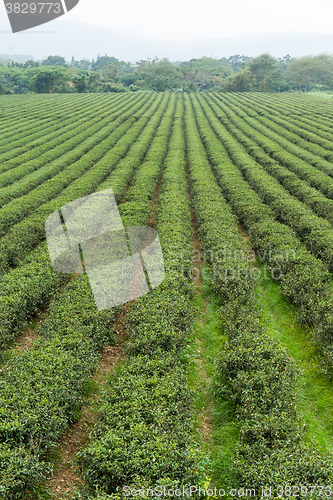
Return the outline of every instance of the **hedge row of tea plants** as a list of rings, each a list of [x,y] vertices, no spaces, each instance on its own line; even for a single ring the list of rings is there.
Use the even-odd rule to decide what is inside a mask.
[[[165,161],[156,214],[158,231],[165,258],[166,276],[162,286],[134,302],[128,319],[130,339],[126,347],[127,361],[113,376],[102,395],[98,406],[99,420],[91,435],[91,442],[78,456],[78,462],[88,483],[93,491],[97,488],[106,494],[120,494],[124,485],[136,489],[142,487],[167,486],[174,488],[188,484],[203,484],[202,458],[193,439],[193,416],[192,397],[187,384],[187,373],[186,350],[193,333],[192,289],[188,280],[181,271],[185,253],[187,265],[192,246],[191,220],[185,169],[185,150],[183,132],[183,105],[181,97],[177,97],[177,106],[167,155]],[[153,182],[149,182],[147,196],[140,189],[130,190],[129,195],[133,207],[125,215],[126,224],[148,224],[147,212],[137,212],[135,206],[145,202],[149,192],[149,199],[153,200],[156,184],[156,177]],[[167,151],[164,146],[162,150],[156,150],[157,158]]]
[[[204,99],[199,97],[192,100],[198,128],[210,162],[224,195],[241,221],[246,225],[253,247],[260,255],[261,259],[273,273],[278,274],[278,281],[280,289],[284,296],[298,307],[301,320],[315,328],[318,335],[323,344],[328,356],[332,356],[333,350],[333,326],[332,322],[333,312],[333,298],[330,285],[330,274],[324,264],[310,253],[296,236],[292,229],[274,219],[274,214],[271,208],[262,202],[258,194],[252,189],[239,170],[233,163],[223,146],[220,137],[226,133],[225,129],[209,107]]]
[[[304,130],[302,126],[302,122],[298,120],[291,121],[289,116],[284,118],[274,115],[269,117],[261,115],[257,113],[253,114],[254,107],[248,105],[236,98],[227,96],[226,100],[236,106],[250,116],[255,118],[258,121],[281,136],[284,137],[304,150],[307,150],[316,155],[326,160],[330,161],[333,157],[333,146],[332,142],[333,136],[331,132],[325,139],[320,133],[319,135],[316,127],[312,126],[312,130]]]
[[[51,178],[54,183],[56,181],[55,176],[68,167],[83,155],[87,151],[104,138],[103,130],[106,131],[110,126],[106,119],[101,121],[100,117],[87,118],[82,125],[76,128],[71,139],[68,139],[60,157],[46,164],[17,181],[6,187],[0,189],[0,207],[6,204],[13,207],[19,203],[24,204],[25,198],[20,198],[28,193],[32,195],[32,189],[38,198],[38,190],[36,193],[36,188],[41,189],[41,185]],[[116,122],[117,115],[119,116],[121,113],[110,113]],[[111,128],[110,133],[114,130]],[[105,109],[105,105],[101,109]]]
[[[311,209],[288,193],[280,183],[269,174],[248,154],[242,142],[247,143],[247,138],[241,131],[243,125],[240,119],[237,128],[230,123],[221,128],[219,134],[219,138],[227,150],[230,157],[240,170],[253,189],[256,190],[263,201],[272,208],[276,218],[280,221],[290,226],[313,254],[324,261],[328,266],[330,270],[333,270],[333,229],[331,223],[315,215]],[[209,108],[205,102],[203,105],[206,112],[209,113]]]
[[[12,127],[14,130],[16,121],[27,123],[39,118],[45,111],[48,112],[50,106],[54,105],[58,106],[62,104],[61,100],[48,99],[46,96],[40,96],[40,98],[35,100],[28,100],[26,99],[19,104],[18,101],[8,99],[4,100],[3,98],[1,104],[2,108],[0,112],[1,122],[1,130],[6,130]],[[67,97],[63,100],[70,104],[70,96],[65,96]]]
[[[110,334],[114,318],[114,311],[97,312],[87,277],[83,275],[72,281],[51,305],[45,320],[38,329],[42,337],[30,350],[16,356],[4,365],[3,372],[9,371],[10,377],[4,377],[4,400],[10,401],[9,394],[14,393],[13,398],[21,391],[13,391],[11,368],[14,364],[17,383],[22,385],[22,392],[25,396],[16,407],[9,404],[10,411],[4,412],[2,438],[7,465],[0,469],[0,484],[2,485],[4,498],[10,500],[24,495],[24,491],[40,481],[52,468],[51,464],[43,460],[44,455],[55,446],[60,434],[65,428],[79,417],[79,411],[83,404],[84,388],[98,362],[99,352],[106,341],[111,342],[114,337]],[[160,95],[157,101],[164,101],[157,111],[155,123],[156,138],[151,145],[151,150],[163,146],[160,155],[162,161],[171,125],[169,115],[172,110],[172,104],[168,107],[169,95]],[[148,191],[155,191],[157,182],[153,176],[148,187]],[[136,178],[140,179],[140,171],[150,167],[149,163],[145,162],[140,167]],[[21,463],[15,472],[11,463],[17,463],[17,456],[21,456]],[[166,144],[159,144],[159,138],[163,136]],[[137,189],[135,179],[132,189]],[[28,382],[22,384],[22,379]]]
[[[0,346],[4,347],[13,339],[31,316],[38,313],[46,307],[52,297],[63,284],[69,279],[69,275],[56,273],[52,270],[46,245],[44,242],[37,247],[35,251],[26,257],[21,265],[4,276],[1,282],[3,294],[0,300],[2,304],[0,315],[1,320],[0,333]],[[164,113],[168,105],[169,97],[161,95],[156,99],[143,121],[139,118],[137,122],[143,129],[140,135],[134,130],[137,141],[133,142],[133,134],[130,139],[133,143],[124,159],[120,161],[117,153],[113,158],[113,149],[108,153],[106,159],[108,167],[114,167],[114,171],[98,184],[92,184],[90,177],[88,184],[82,184],[83,188],[102,190],[112,187],[118,202],[122,200],[128,182],[142,162],[149,148]],[[71,196],[68,201],[75,199],[83,193],[67,193]],[[55,209],[65,204],[64,198]]]
[[[321,154],[320,156],[318,150],[315,154],[297,145],[293,144],[291,133],[286,132],[282,133],[284,129],[282,127],[274,126],[271,121],[270,128],[267,123],[262,124],[258,121],[252,118],[245,118],[246,122],[257,131],[259,138],[263,136],[270,139],[282,148],[286,151],[286,155],[282,157],[284,162],[299,162],[300,165],[305,166],[311,165],[331,176],[333,175],[332,161],[333,159],[333,153],[322,148]],[[278,155],[278,151],[276,151],[276,145],[271,154]],[[321,155],[326,155],[327,159],[322,158]],[[265,150],[269,151],[268,146]],[[287,135],[287,139],[283,137]]]
[[[234,135],[238,141],[242,144],[248,153],[262,166],[267,170],[269,174],[277,179],[287,190],[291,194],[307,205],[319,216],[327,219],[333,223],[333,200],[329,199],[316,189],[308,185],[308,183],[302,180],[295,174],[285,167],[280,165],[277,161],[271,158],[262,148],[258,146],[256,142],[249,137],[253,135],[253,129],[243,123],[242,130],[236,129]],[[314,176],[317,181],[321,179],[322,183],[325,187],[324,191],[330,191],[333,195],[333,180],[322,172],[316,171]],[[215,103],[209,102],[215,113],[219,113],[218,108],[215,107]],[[234,132],[234,128],[228,130]],[[250,134],[248,131],[250,128]]]
[[[129,201],[132,195],[134,188],[139,182],[143,183],[142,188],[144,194],[146,188],[144,179],[139,176],[146,175],[146,169],[141,169],[144,163],[148,162],[154,159],[156,155],[156,149],[161,136],[165,135],[167,129],[166,124],[170,119],[168,108],[171,104],[170,95],[164,95],[163,100],[157,100],[154,104],[154,109],[149,110],[149,116],[146,124],[137,140],[132,143],[129,151],[125,157],[118,162],[117,167],[98,187],[98,191],[112,188],[117,203]],[[126,197],[124,201],[123,197],[126,191]]]
[[[276,146],[275,141],[268,139],[248,125],[242,122],[243,130],[253,140],[265,151],[272,157],[277,159],[279,163],[295,173],[299,177],[303,179],[330,198],[333,198],[333,189],[332,178],[327,174],[319,170],[311,165],[296,158],[292,162],[292,156],[285,154],[280,148]],[[215,98],[213,103],[216,103]],[[262,154],[266,154],[263,151]]]
[[[214,96],[214,101],[218,103],[233,123],[242,123],[244,127],[248,123],[249,134],[251,129],[251,138],[257,142],[269,155],[283,165],[289,168],[302,177],[310,181],[319,169],[324,172],[329,176],[333,175],[333,164],[301,149],[260,123],[252,117],[246,116],[245,112],[228,102],[228,106]],[[237,116],[242,119],[237,120]]]
[[[93,192],[110,173],[121,158],[125,156],[134,141],[138,136],[149,120],[150,114],[148,110],[158,98],[157,104],[160,98],[150,94],[148,99],[136,104],[129,113],[126,120],[108,136],[76,162],[70,170],[68,175],[73,174],[72,183],[70,178],[67,179],[67,184],[63,185],[61,193],[50,201],[42,205],[31,215],[11,228],[0,241],[0,274],[6,272],[11,266],[15,266],[25,255],[29,251],[41,241],[45,239],[45,221],[49,214],[63,205],[75,199]],[[156,109],[153,107],[153,114]]]
[[[66,109],[67,105],[74,113],[75,110],[79,112],[86,102],[82,99],[75,103],[70,100],[64,100],[63,102],[51,103],[47,106],[38,114],[31,119],[24,118],[21,115],[13,119],[13,121],[6,127],[2,121],[3,128],[0,124],[1,135],[0,146],[8,146],[8,142],[12,142],[13,139],[19,139],[20,137],[27,136],[27,132],[33,132],[36,128],[45,123],[46,125],[50,122],[59,122],[67,118]],[[93,96],[90,96],[86,103],[88,107],[93,103],[98,103],[98,99],[93,99]],[[114,98],[112,102],[116,103],[117,102]]]
[[[76,99],[69,95],[60,97],[60,99],[50,99],[51,96],[41,95],[30,108],[27,98],[24,103],[23,100],[20,107],[16,107],[14,102],[10,103],[10,100],[7,101],[9,111],[8,118],[6,120],[1,112],[1,130],[7,133],[11,128],[14,130],[15,121],[17,123],[27,124],[30,122],[36,121],[41,118],[45,119],[61,115],[66,116],[66,105],[73,108],[80,109],[85,101],[83,95],[82,95]],[[99,97],[89,96],[86,102],[97,101],[106,97],[100,95]],[[115,103],[118,96],[114,96],[113,99]]]
[[[331,140],[333,133],[331,120],[327,120],[321,119],[318,115],[313,118],[306,116],[299,116],[296,118],[291,117],[293,116],[288,116],[288,123],[296,125],[318,136],[327,140]]]
[[[232,96],[239,105],[246,105],[249,109],[249,116],[276,116],[283,117],[290,116],[290,112],[294,114],[294,116],[299,116],[299,111],[297,105],[298,104],[290,106],[290,102],[284,102],[284,104],[277,102],[273,104],[268,98],[267,101],[261,101],[260,99],[256,99],[256,96],[251,93],[246,93],[247,95],[245,97],[244,93],[233,93]],[[219,97],[219,93],[215,92],[211,94],[215,96],[215,97]]]
[[[299,111],[298,115],[303,117],[305,108],[308,115],[314,115],[317,117],[322,118],[328,121],[332,117],[333,113],[332,107],[332,103],[330,99],[324,100],[318,99],[314,99],[313,96],[295,95],[290,95],[289,103],[292,108],[297,106]],[[271,102],[275,105],[278,101],[274,95],[274,99],[272,99],[268,102]],[[304,107],[303,102],[306,103]]]
[[[7,145],[0,148],[1,173],[9,169],[26,162],[27,155],[23,153],[29,152],[28,161],[32,153],[37,157],[47,150],[48,142],[51,142],[50,146],[61,144],[58,139],[57,134],[63,143],[70,131],[76,128],[77,124],[82,120],[87,120],[94,107],[93,103],[87,105],[87,116],[83,112],[82,107],[80,111],[77,107],[72,107],[65,103],[62,107],[62,113],[58,116],[63,118],[57,118],[54,110],[52,114],[54,114],[50,124],[43,123],[43,129],[40,124],[37,128],[42,130],[36,133],[34,129],[30,129],[31,134],[26,134],[18,140],[14,134],[7,141]],[[1,185],[6,185],[6,181],[1,180],[7,176],[1,175],[0,176]],[[68,112],[65,119],[62,115],[68,106]],[[57,138],[56,144],[52,141]],[[32,151],[36,148],[39,148],[35,151]]]
[[[0,351],[2,351],[17,335],[22,329],[26,327],[28,321],[32,316],[36,316],[42,312],[57,293],[70,279],[70,275],[62,273],[57,273],[53,271],[47,251],[44,246],[36,251],[31,262],[27,262],[5,276],[1,283],[0,312]]]
[[[40,131],[47,133],[51,127],[57,123],[60,117],[63,117],[64,111],[65,110],[64,106],[68,107],[70,115],[76,111],[78,117],[83,113],[83,108],[79,109],[76,104],[69,102],[64,102],[59,111],[59,102],[58,105],[51,106],[47,113],[47,117],[44,118],[42,113],[37,120],[31,121],[27,125],[25,120],[21,122],[16,117],[15,124],[10,127],[2,129],[0,143],[0,153],[3,153],[10,149],[14,149],[20,145],[24,144],[23,139],[27,143],[39,138],[40,136]],[[89,108],[89,101],[88,103],[87,102]]]
[[[9,151],[1,155],[0,180],[0,187],[5,187],[44,165],[56,158],[66,149],[67,138],[71,139],[73,134],[75,134],[76,127],[81,124],[80,119],[77,125],[77,110],[72,115],[61,118],[59,118],[53,126],[54,132],[41,137],[40,139],[33,141],[32,147],[28,140],[25,143],[26,152],[15,154],[20,148]],[[85,122],[87,117],[83,116],[81,121]],[[61,149],[64,144],[65,149]]]
[[[87,276],[82,274],[77,280],[72,280],[66,289],[51,306],[40,331],[42,337],[29,349],[19,353],[13,353],[10,359],[1,367],[0,378],[0,493],[3,500],[15,500],[23,497],[24,491],[44,479],[45,475],[51,473],[52,467],[45,457],[56,445],[57,440],[65,429],[79,418],[79,412],[84,400],[85,387],[98,364],[100,352],[106,342],[113,343],[112,326],[114,318],[114,310],[97,312]]]
[[[246,94],[252,101],[266,108],[268,117],[270,114],[297,117],[297,119],[301,119],[305,117],[309,119],[311,118],[316,121],[325,121],[328,125],[333,114],[331,100],[323,100],[315,99],[311,96],[291,94],[277,95],[269,94],[259,95],[258,93]]]
[[[80,120],[73,118],[69,125],[64,127],[64,135],[62,128],[60,134],[59,129],[62,125],[62,121],[58,120],[56,126],[61,137],[57,144],[50,142],[43,142],[42,151],[40,147],[33,148],[27,153],[2,163],[0,178],[0,184],[1,188],[13,183],[36,171],[56,159],[64,153],[72,149],[66,144],[74,138],[76,134],[85,129],[81,126],[96,118],[104,119],[107,115],[100,116],[103,108],[105,112],[105,105],[98,109],[99,114],[94,112],[96,105],[92,105],[92,109],[88,116],[83,116]],[[121,117],[122,112],[128,110],[136,102],[132,100],[131,103],[120,103],[118,107],[113,107],[115,117]],[[108,108],[110,114],[113,108]],[[15,162],[13,166],[9,163]],[[138,95],[136,100],[138,102]],[[78,126],[79,128],[77,133]]]
[[[278,117],[273,117],[269,121],[267,118],[258,116],[257,120],[286,138],[303,149],[307,150],[314,154],[319,156],[329,161],[332,161],[332,153],[333,147],[332,143],[333,137],[332,130],[330,133],[327,131],[324,132],[314,125],[308,125],[297,119],[292,119],[289,117],[282,119]],[[326,130],[331,130],[327,126]]]
[[[133,123],[130,110],[121,114],[120,116],[110,123],[110,118],[94,119],[91,126],[87,128],[87,124],[83,124],[78,131],[78,135],[69,140],[67,145],[59,159],[50,164],[40,169],[37,173],[37,178],[44,174],[45,170],[52,175],[51,179],[47,180],[27,194],[11,201],[6,205],[0,209],[0,236],[4,235],[9,228],[33,213],[36,209],[54,198],[66,187],[74,180],[78,178],[82,159],[89,155],[96,161],[100,159],[119,139],[128,129],[129,123]],[[21,183],[16,183],[19,187]]]
[[[267,170],[269,174],[277,179],[291,194],[310,207],[318,216],[326,218],[333,223],[333,200],[329,199],[316,189],[308,185],[308,183],[302,180],[295,174],[285,167],[281,166],[277,161],[273,159],[253,140],[250,138],[257,133],[247,125],[243,123],[241,125],[242,129],[230,127],[229,130],[237,140],[256,161]],[[317,186],[321,179],[324,191],[333,194],[333,180],[324,173],[316,170],[312,176],[316,181]],[[219,115],[219,110],[211,100],[210,105],[217,115]]]
[[[282,484],[294,485],[305,484],[329,485],[333,472],[333,457],[324,457],[315,449],[305,444],[302,425],[295,406],[295,385],[297,370],[292,360],[276,341],[269,338],[260,322],[260,312],[254,294],[254,283],[247,260],[242,257],[244,250],[237,228],[236,219],[222,195],[208,161],[200,137],[189,97],[185,96],[186,110],[186,133],[189,169],[195,210],[199,226],[199,231],[204,250],[213,256],[211,264],[212,284],[221,304],[220,314],[228,341],[223,348],[218,364],[215,388],[217,397],[229,397],[234,403],[241,437],[234,450],[234,459],[228,474],[228,487],[256,488],[258,498],[262,487],[271,486],[275,498],[277,491],[273,489]],[[217,258],[224,247],[231,258]]]
[[[332,120],[328,118],[324,118],[321,114],[318,114],[318,110],[310,115],[302,113],[295,114],[291,112],[286,115],[283,112],[284,108],[280,108],[281,104],[278,100],[271,99],[269,96],[265,102],[264,102],[252,95],[250,96],[241,95],[233,96],[240,106],[242,104],[251,109],[251,116],[255,116],[259,120],[263,117],[271,118],[273,120],[282,118],[286,121],[298,127],[304,131],[308,131],[316,135],[316,137],[331,141],[333,137],[333,131]]]

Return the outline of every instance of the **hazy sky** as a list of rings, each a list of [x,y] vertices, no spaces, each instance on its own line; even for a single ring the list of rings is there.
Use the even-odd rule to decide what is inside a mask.
[[[318,0],[310,2],[309,0],[281,0],[273,2],[272,0],[239,0],[235,1],[197,0],[169,0],[165,1],[147,0],[130,0],[122,1],[96,0],[80,0],[79,4],[66,16],[77,20],[109,28],[122,33],[167,39],[177,39],[220,38],[251,33],[284,32],[288,31],[326,33],[333,33],[333,1]]]
[[[293,57],[326,52],[333,53],[333,0],[279,0],[223,0],[168,0],[164,2],[153,0],[80,0],[77,6],[59,19],[33,29],[13,34],[4,7],[4,3],[0,1],[0,53],[25,54],[40,60],[51,54],[63,55],[69,61],[73,55],[76,59],[89,58],[96,58],[98,53],[111,55],[125,61],[136,61],[150,57],[168,57],[172,60],[187,60],[205,55],[219,58],[237,54],[255,56],[268,51],[277,58],[289,54]],[[80,21],[95,26],[92,30],[72,21]],[[131,36],[134,41],[120,37],[116,33]],[[111,29],[100,30],[98,26]],[[44,0],[32,0],[37,3]],[[65,0],[52,0],[57,2]]]
[[[152,37],[167,40],[176,40],[210,38],[221,38],[242,35],[249,33],[286,32],[309,32],[333,34],[333,4],[331,0],[317,0],[313,1],[305,0],[230,0],[226,1],[206,0],[168,0],[163,2],[154,0],[127,0],[123,1],[95,0],[80,0],[78,5],[65,16],[80,21],[108,28],[123,34],[148,38]],[[0,9],[4,10],[4,4],[0,1]]]

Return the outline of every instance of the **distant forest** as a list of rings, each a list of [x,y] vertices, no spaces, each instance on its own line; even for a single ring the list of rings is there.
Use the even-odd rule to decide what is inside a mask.
[[[156,91],[195,92],[220,91],[227,92],[238,92],[257,91],[261,92],[320,91],[333,91],[333,56],[326,54],[293,58],[288,55],[282,58],[275,58],[266,53],[254,58],[241,55],[235,55],[228,58],[215,59],[210,57],[205,57],[183,61],[170,62],[167,58],[142,60],[136,63],[125,62],[106,55],[91,61],[85,59],[78,61],[73,58],[68,64],[62,56],[50,56],[40,63],[30,59],[23,63],[14,61],[0,65],[0,94],[53,93],[87,93],[124,92],[144,90]]]

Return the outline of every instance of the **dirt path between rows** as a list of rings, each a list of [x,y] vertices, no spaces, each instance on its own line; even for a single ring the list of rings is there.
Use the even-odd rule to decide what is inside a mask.
[[[72,425],[68,431],[64,433],[59,442],[57,453],[55,473],[44,485],[54,496],[58,500],[62,500],[77,491],[84,486],[84,482],[75,465],[76,455],[89,442],[89,430],[93,427],[97,420],[98,416],[91,408],[93,401],[98,399],[99,393],[93,395],[82,409],[79,421]],[[129,338],[129,334],[127,322],[127,316],[131,308],[131,303],[127,303],[119,309],[116,318],[113,332],[115,336],[116,344],[105,346],[98,368],[92,379],[92,383],[97,385],[99,392],[105,385],[116,364],[125,359],[123,347]],[[155,226],[155,209],[158,200],[162,176],[157,185],[153,201],[151,214],[149,219],[148,226]]]
[[[194,282],[195,284],[197,293],[199,294],[204,305],[200,312],[199,323],[202,328],[204,326],[205,318],[207,312],[208,304],[206,299],[203,294],[201,272],[203,264],[202,256],[202,252],[197,221],[193,204],[190,182],[188,171],[186,176],[188,188],[188,196],[190,201],[191,215],[191,220],[193,232],[193,237],[192,241],[194,252],[193,265],[198,271],[195,276]],[[212,447],[212,410],[211,406],[206,406],[201,412],[199,416],[200,433],[205,444],[210,450]],[[205,381],[205,395],[209,402],[210,399],[209,394],[209,389],[211,381],[207,373],[203,360],[204,355],[202,341],[198,338],[195,339],[198,357],[194,361],[200,374],[200,378]]]
[[[77,470],[75,463],[76,455],[84,445],[86,445],[89,439],[88,433],[95,423],[97,419],[97,415],[91,408],[91,403],[100,397],[98,392],[90,398],[89,403],[82,408],[79,421],[72,425],[68,431],[64,433],[59,442],[57,453],[56,466],[56,470],[53,477],[48,480],[45,485],[57,499],[62,500],[67,495],[82,487],[84,483]],[[92,383],[98,384],[99,390],[107,383],[109,376],[118,362],[124,359],[123,347],[129,336],[127,325],[127,316],[131,304],[127,304],[118,311],[116,318],[114,332],[116,343],[115,345],[106,345],[103,351],[99,366],[92,379]]]

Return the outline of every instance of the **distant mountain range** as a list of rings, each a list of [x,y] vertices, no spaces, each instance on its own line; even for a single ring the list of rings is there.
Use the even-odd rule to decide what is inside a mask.
[[[211,56],[219,58],[237,54],[249,56],[256,56],[267,51],[277,58],[289,54],[293,57],[324,52],[333,53],[333,34],[295,33],[250,34],[241,36],[217,39],[205,39],[173,41],[168,41],[149,38],[145,39],[138,36],[126,36],[104,28],[75,21],[71,19],[60,18],[38,28],[15,34],[11,32],[9,23],[5,11],[0,10],[0,52],[16,54],[30,54],[37,60],[52,55],[64,56],[69,61],[73,56],[77,59],[96,58],[98,54],[113,56],[122,60],[135,62],[148,57],[168,57],[171,61],[184,60],[206,56]]]
[[[3,62],[10,60],[20,62],[24,62],[28,60],[33,60],[34,58],[35,57],[31,55],[19,54],[10,54],[6,53],[2,54],[0,52],[0,60]]]

